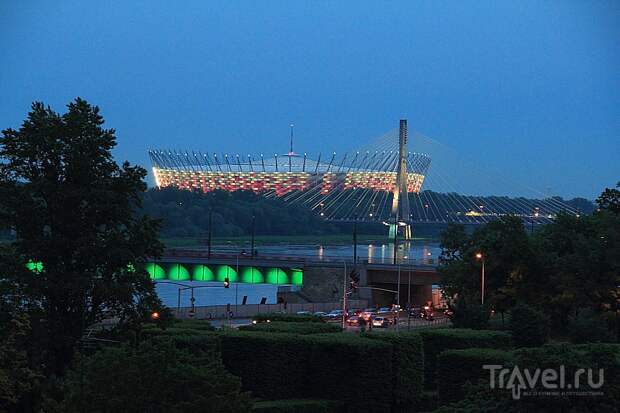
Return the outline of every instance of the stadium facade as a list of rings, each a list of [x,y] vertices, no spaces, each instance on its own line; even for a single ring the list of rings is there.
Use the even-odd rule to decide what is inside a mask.
[[[334,152],[326,156],[319,154],[314,160],[306,153],[300,154],[293,152],[293,136],[291,124],[290,150],[286,154],[269,156],[259,155],[224,154],[162,150],[149,150],[156,185],[160,188],[170,187],[207,192],[216,190],[233,191],[243,190],[303,201],[324,216],[324,207],[336,211],[349,211],[355,208],[370,212],[365,217],[372,217],[376,202],[387,207],[387,194],[392,196],[389,222],[391,235],[401,231],[406,239],[411,238],[409,198],[410,193],[420,193],[431,159],[427,154],[407,152],[407,120],[401,120],[398,137],[398,149],[392,149],[397,140],[389,136],[382,145],[388,149],[359,151],[339,156]],[[380,199],[375,196],[382,193]]]
[[[350,163],[346,161],[347,155],[338,160],[334,152],[326,162],[322,161],[320,154],[315,161],[307,156],[290,153],[265,159],[263,155],[242,157],[240,155],[191,153],[186,152],[154,150],[149,152],[153,167],[153,172],[157,187],[170,187],[207,192],[219,189],[227,191],[247,190],[258,193],[271,192],[281,196],[293,191],[303,191],[319,186],[321,193],[326,194],[331,191],[361,189],[391,192],[395,190],[397,173],[395,169],[398,159],[397,154],[389,152],[355,153]],[[407,158],[408,165],[414,166],[407,173],[407,192],[420,192],[430,160],[426,155],[410,153]]]

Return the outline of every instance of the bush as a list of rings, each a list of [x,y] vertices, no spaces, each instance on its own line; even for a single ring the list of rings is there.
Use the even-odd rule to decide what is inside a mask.
[[[465,387],[466,383],[477,384],[478,380],[483,379],[488,379],[489,375],[489,371],[483,369],[483,365],[487,364],[506,365],[512,361],[512,353],[508,351],[485,348],[469,348],[471,349],[451,350],[446,350],[439,354],[437,361],[437,376],[442,378],[438,382],[437,386],[440,403],[444,404],[456,401],[464,398],[466,393]]]
[[[354,335],[328,334],[297,335],[281,333],[271,333],[256,331],[231,331],[220,334],[223,359],[228,370],[241,377],[244,388],[252,391],[255,396],[270,399],[315,398],[341,400],[353,411],[382,412],[389,411],[391,395],[375,383],[390,383],[392,378],[391,364],[392,356],[392,346],[377,340],[371,340]]]
[[[563,366],[566,385],[572,385],[576,369],[593,368],[593,378],[596,383],[599,377],[598,370],[602,368],[604,372],[604,383],[601,388],[593,389],[588,388],[585,375],[581,376],[579,390],[573,387],[568,390],[559,388],[550,390],[540,387],[540,378],[537,382],[539,386],[532,389],[526,386],[520,390],[540,392],[536,397],[522,397],[518,400],[512,399],[510,389],[490,389],[488,383],[483,383],[473,386],[468,386],[467,394],[463,400],[438,409],[434,413],[474,412],[501,411],[505,413],[514,412],[565,412],[569,413],[596,412],[616,412],[620,410],[620,345],[605,344],[574,345],[570,344],[558,344],[532,348],[521,348],[513,352],[513,362],[523,373],[525,368],[532,372],[541,369],[551,368],[561,374],[558,370]],[[558,393],[545,396],[544,393],[549,391]],[[570,395],[572,391],[582,392],[577,395]],[[588,395],[587,391],[593,391],[599,394]]]
[[[510,326],[515,346],[520,347],[535,347],[543,345],[547,341],[549,334],[549,318],[541,312],[531,307],[524,304],[519,304],[511,310]]]
[[[578,313],[577,317],[572,320],[570,324],[570,333],[572,341],[579,344],[584,343],[611,342],[616,342],[615,331],[609,326],[615,324],[615,314],[611,313],[614,317],[611,321],[605,317],[606,314],[597,313],[589,309],[584,309]]]
[[[241,381],[226,371],[218,358],[208,357],[197,358],[188,351],[179,349],[169,339],[155,342],[144,342],[137,349],[126,346],[115,348],[107,348],[83,360],[68,373],[64,386],[65,399],[60,411],[67,412],[87,411],[92,412],[167,412],[250,412],[251,402],[248,396],[240,392]]]
[[[417,333],[403,332],[383,332],[379,333],[367,333],[364,337],[383,341],[392,345],[392,379],[393,399],[392,404],[396,410],[413,405],[418,403],[422,397],[424,382],[424,356],[421,336]]]
[[[261,401],[255,402],[252,412],[257,413],[337,413],[341,411],[342,407],[342,403],[330,400],[310,399],[289,399],[287,400]]]
[[[454,313],[451,317],[452,324],[455,328],[459,328],[484,329],[488,328],[490,312],[486,306],[475,304],[467,303],[464,298],[460,298],[457,302],[456,306],[454,309]]]
[[[177,328],[189,329],[203,331],[215,331],[216,329],[212,326],[210,322],[206,320],[175,320],[174,327]]]
[[[239,330],[246,331],[258,331],[271,332],[288,333],[305,335],[309,334],[330,333],[340,332],[342,331],[341,327],[333,324],[308,322],[290,322],[276,321],[274,322],[253,324],[239,327]]]
[[[262,313],[254,316],[253,319],[259,323],[270,321],[295,322],[311,322],[324,323],[324,321],[321,317],[311,314],[299,314],[277,313]]]
[[[430,389],[435,388],[436,384],[435,380],[437,357],[441,352],[448,349],[485,348],[506,349],[511,346],[511,337],[509,333],[499,331],[460,329],[442,328],[440,329],[425,330],[420,332],[423,340],[424,356],[425,382],[425,387]]]

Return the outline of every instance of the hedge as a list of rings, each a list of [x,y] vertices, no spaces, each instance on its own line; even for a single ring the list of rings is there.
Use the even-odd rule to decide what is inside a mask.
[[[560,366],[563,366],[565,388],[546,389],[541,386],[540,375],[536,382],[539,386],[532,389],[526,386],[520,390],[538,392],[537,397],[527,397],[522,394],[519,400],[512,399],[511,389],[490,389],[489,384],[481,382],[477,385],[470,386],[465,397],[461,400],[438,409],[435,413],[475,412],[490,411],[519,412],[575,412],[584,413],[615,412],[620,411],[620,346],[604,344],[581,345],[565,344],[550,344],[537,348],[522,348],[513,351],[513,364],[518,367],[521,373],[525,378],[525,369],[529,370],[530,377],[534,375],[536,370],[550,368],[561,374]],[[604,370],[604,382],[602,388],[592,389],[587,386],[587,374],[580,375],[580,388],[574,388],[575,370],[592,368],[594,382],[598,382],[600,369]],[[562,382],[558,377],[553,383],[557,385]],[[588,394],[591,390],[596,394]],[[580,394],[573,395],[572,391]],[[550,395],[544,394],[551,391]]]
[[[333,324],[308,322],[290,322],[276,321],[274,322],[253,324],[239,327],[239,330],[246,331],[260,331],[271,332],[288,333],[305,335],[308,334],[331,333],[340,332],[343,330],[338,326]]]
[[[424,356],[425,382],[425,388],[432,389],[436,387],[436,371],[437,357],[442,351],[450,349],[482,348],[508,349],[511,345],[511,335],[506,332],[487,330],[479,330],[448,328],[442,328],[440,329],[432,329],[420,331],[423,340]]]
[[[560,366],[564,366],[566,383],[572,383],[577,369],[592,369],[592,378],[595,383],[599,381],[599,369],[603,369],[604,382],[602,387],[591,389],[587,384],[586,374],[581,375],[580,385],[579,389],[570,389],[574,391],[586,391],[602,392],[603,394],[590,397],[585,396],[539,397],[534,400],[530,398],[522,398],[523,407],[538,411],[542,410],[553,411],[615,412],[620,411],[620,345],[612,344],[597,344],[583,345],[561,344],[549,344],[538,348],[524,348],[515,350],[515,364],[521,368],[533,370],[537,368],[543,369],[550,368],[558,371]],[[537,388],[535,390],[544,391],[547,389]]]
[[[439,354],[437,360],[437,375],[440,379],[437,384],[440,405],[456,401],[464,398],[466,393],[465,384],[468,382],[475,385],[479,379],[489,379],[489,370],[484,370],[482,365],[491,364],[509,366],[512,360],[512,353],[508,351],[485,348],[469,348],[471,349],[451,350],[446,350]]]
[[[265,322],[268,320],[271,321],[296,322],[311,322],[324,323],[324,321],[321,317],[311,314],[299,314],[277,313],[261,313],[254,316],[252,319],[260,323]]]
[[[548,340],[549,334],[549,317],[540,311],[527,305],[520,303],[511,310],[511,316],[509,326],[513,336],[513,340],[516,347],[535,347],[543,345]]]
[[[364,334],[364,337],[384,341],[391,344],[393,348],[392,359],[392,387],[393,405],[396,410],[418,404],[422,397],[424,382],[424,360],[422,340],[420,334],[408,332],[377,332]]]
[[[342,409],[342,404],[343,403],[331,400],[311,399],[289,399],[285,400],[265,401],[259,401],[255,402],[253,407],[252,412],[257,413],[339,413]]]
[[[383,342],[360,337],[356,335],[328,334],[297,335],[282,333],[271,333],[255,331],[228,331],[220,334],[222,353],[225,366],[232,373],[241,377],[244,389],[252,391],[255,397],[273,399],[318,398],[344,401],[345,411],[390,412],[391,396],[380,383],[390,383],[392,379],[392,346]]]

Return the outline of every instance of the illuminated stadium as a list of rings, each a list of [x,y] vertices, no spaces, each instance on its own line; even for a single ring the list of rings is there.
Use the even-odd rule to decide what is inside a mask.
[[[334,152],[327,156],[318,155],[313,159],[305,153],[299,155],[293,151],[293,129],[291,124],[290,149],[286,154],[273,156],[187,152],[156,150],[149,151],[156,185],[160,188],[170,187],[207,192],[217,190],[232,191],[245,190],[270,196],[282,197],[289,202],[302,202],[328,219],[361,219],[380,220],[384,214],[388,218],[393,231],[402,231],[406,238],[410,238],[409,194],[420,193],[431,159],[425,154],[407,152],[407,120],[400,120],[397,149],[393,147],[395,140],[392,134],[386,135],[369,150],[361,150],[339,156]]]
[[[314,161],[305,154],[301,155],[290,153],[265,159],[264,155],[243,157],[237,154],[209,154],[155,150],[149,152],[152,161],[155,180],[158,187],[173,187],[190,190],[194,189],[207,192],[219,189],[227,191],[247,190],[259,193],[274,192],[278,197],[294,191],[305,191],[316,187],[320,188],[320,193],[325,194],[331,191],[355,189],[366,189],[391,192],[395,189],[397,172],[398,152],[355,153],[348,161],[346,153],[339,160],[333,152],[328,158],[322,160],[320,153]],[[409,167],[407,177],[407,192],[420,192],[431,159],[424,154],[408,153],[407,160]]]

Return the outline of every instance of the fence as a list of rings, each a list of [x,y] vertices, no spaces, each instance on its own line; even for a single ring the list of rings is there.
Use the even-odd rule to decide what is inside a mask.
[[[260,313],[281,312],[293,314],[300,311],[319,312],[328,312],[333,310],[342,308],[342,302],[328,302],[326,303],[303,303],[257,304],[235,305],[198,306],[194,307],[194,314],[190,316],[192,308],[190,307],[173,308],[171,309],[177,318],[214,319],[218,319],[227,318],[227,314],[228,310],[233,314],[229,315],[233,318],[249,318]],[[368,300],[348,300],[348,308],[366,308],[368,305]]]

